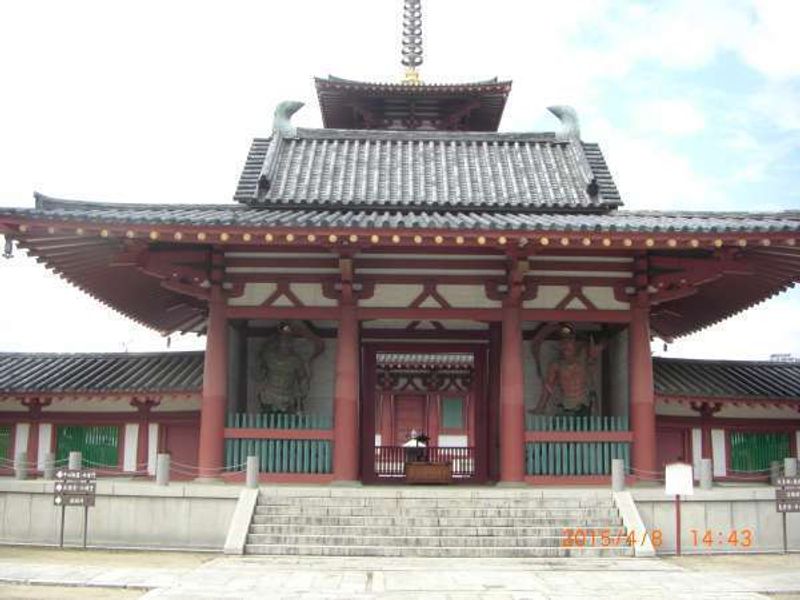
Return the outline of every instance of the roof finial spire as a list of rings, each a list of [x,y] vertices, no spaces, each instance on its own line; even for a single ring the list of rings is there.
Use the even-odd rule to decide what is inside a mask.
[[[418,85],[422,84],[417,68],[423,63],[422,34],[422,15],[421,0],[404,0],[403,27],[402,54],[402,63],[406,68],[403,83],[409,85]]]

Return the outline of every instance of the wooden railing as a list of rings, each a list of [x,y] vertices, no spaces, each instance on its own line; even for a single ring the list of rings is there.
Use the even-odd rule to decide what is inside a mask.
[[[611,460],[619,458],[625,462],[626,472],[630,464],[630,445],[633,435],[628,429],[628,416],[594,416],[582,417],[527,415],[526,422],[525,467],[527,476],[565,476],[578,477],[609,476],[611,472]]]
[[[263,473],[290,473],[315,475],[332,473],[333,454],[332,439],[333,435],[331,419],[328,415],[271,413],[267,414],[232,413],[228,415],[225,431],[225,468],[229,471],[241,471],[249,455],[256,455],[259,459],[259,470]]]
[[[590,431],[597,432],[628,431],[628,416],[591,416],[583,417],[533,415],[528,414],[526,420],[526,431]]]
[[[450,463],[452,467],[453,478],[469,478],[475,476],[475,447],[440,447],[436,446],[428,447],[375,446],[375,472],[380,477],[404,477],[405,463],[410,462]]]

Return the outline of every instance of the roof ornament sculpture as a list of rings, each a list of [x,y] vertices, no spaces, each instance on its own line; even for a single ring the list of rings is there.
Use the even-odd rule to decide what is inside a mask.
[[[5,236],[5,241],[4,245],[3,258],[9,259],[13,257],[13,240],[10,236]]]
[[[422,30],[422,17],[421,0],[404,0],[402,52],[402,63],[406,68],[405,77],[403,83],[407,85],[421,85],[421,80],[417,68],[423,63]]]
[[[548,110],[560,120],[562,124],[562,130],[556,133],[557,140],[580,140],[580,128],[577,113],[573,107],[565,105],[548,106]]]
[[[282,101],[276,107],[274,113],[272,139],[262,165],[255,194],[256,199],[263,200],[271,187],[280,154],[280,148],[284,139],[297,138],[297,129],[291,122],[291,116],[304,106],[304,102],[296,101]]]
[[[291,122],[291,116],[304,106],[304,103],[299,101],[282,101],[277,106],[274,112],[273,129],[274,133],[278,133],[285,138],[291,138],[296,137],[297,133],[296,128]]]

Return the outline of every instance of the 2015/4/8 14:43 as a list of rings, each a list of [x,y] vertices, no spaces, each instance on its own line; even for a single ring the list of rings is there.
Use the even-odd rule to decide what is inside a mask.
[[[712,530],[707,530],[703,531],[695,529],[690,530],[692,537],[692,544],[696,547],[703,545],[710,548],[715,545],[720,546],[725,545],[729,546],[747,548],[752,546],[753,536],[753,532],[750,528],[746,528],[739,530],[731,530],[726,533],[721,531],[715,532]]]

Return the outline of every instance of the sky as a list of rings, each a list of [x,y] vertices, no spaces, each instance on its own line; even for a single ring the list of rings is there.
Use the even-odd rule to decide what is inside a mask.
[[[361,80],[396,81],[400,78],[401,0],[186,1],[25,1],[0,2],[0,206],[33,206],[33,190],[60,198],[116,202],[224,203],[230,201],[252,137],[269,134],[274,105],[287,98],[307,102],[292,121],[306,127],[321,126],[312,77],[331,74]],[[572,104],[579,112],[583,139],[600,143],[628,209],[751,211],[800,210],[800,42],[797,33],[800,3],[793,0],[706,0],[629,2],[601,0],[424,0],[424,81],[472,81],[494,76],[515,81],[500,129],[518,131],[554,130],[558,125],[545,109],[552,104]],[[0,351],[146,351],[166,349],[168,340],[116,314],[18,252],[12,260],[0,260]],[[654,343],[656,354],[704,358],[767,359],[771,353],[800,353],[800,291],[793,290],[709,329],[669,344]],[[203,348],[202,337],[171,336],[171,349]]]

